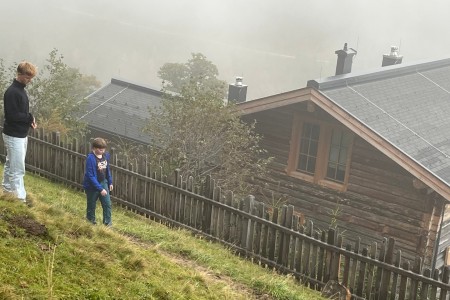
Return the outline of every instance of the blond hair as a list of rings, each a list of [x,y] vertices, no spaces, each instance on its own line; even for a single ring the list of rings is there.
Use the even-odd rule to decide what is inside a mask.
[[[26,61],[23,61],[18,65],[17,70],[17,74],[20,75],[25,75],[34,77],[36,75],[37,71],[37,67],[31,63]]]

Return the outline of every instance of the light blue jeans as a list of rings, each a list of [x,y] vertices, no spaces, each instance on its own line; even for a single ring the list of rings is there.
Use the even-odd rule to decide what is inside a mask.
[[[3,176],[2,186],[4,191],[8,193],[12,193],[17,196],[20,200],[25,201],[26,197],[26,191],[24,186],[25,164],[25,160],[27,149],[27,145],[28,137],[22,138],[12,137],[2,133],[4,143],[7,153]]]

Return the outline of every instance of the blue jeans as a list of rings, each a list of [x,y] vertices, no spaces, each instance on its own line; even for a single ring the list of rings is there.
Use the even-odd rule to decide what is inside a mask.
[[[96,225],[96,218],[95,214],[96,204],[97,199],[99,199],[102,206],[103,212],[103,224],[108,226],[112,226],[111,215],[111,203],[108,184],[106,179],[100,183],[107,192],[106,196],[101,195],[100,191],[94,190],[86,190],[87,202],[87,207],[86,216],[87,220]]]
[[[27,149],[27,145],[28,137],[22,138],[13,137],[2,133],[4,143],[7,153],[6,160],[4,168],[2,186],[4,191],[8,193],[12,193],[17,196],[20,200],[25,201],[26,197],[26,191],[24,186],[25,164],[25,160]]]

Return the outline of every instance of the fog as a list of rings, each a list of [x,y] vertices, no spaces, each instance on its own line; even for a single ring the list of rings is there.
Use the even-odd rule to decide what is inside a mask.
[[[104,85],[116,76],[138,83],[160,87],[157,71],[166,62],[186,62],[194,51],[202,53],[218,67],[220,79],[233,83],[235,76],[243,76],[244,84],[248,84],[248,98],[253,99],[306,86],[307,80],[326,77],[334,75],[336,63],[335,51],[342,48],[345,42],[358,51],[353,64],[353,71],[365,71],[381,66],[382,55],[388,53],[391,45],[399,46],[404,63],[449,57],[450,39],[448,35],[450,0],[425,1],[411,0],[390,1],[348,0],[175,0],[156,1],[152,0],[79,0],[73,1],[41,0],[1,1],[0,33],[0,56],[7,64],[25,59],[32,61],[41,66],[53,48],[57,48],[68,65],[79,69],[84,75],[95,75]]]

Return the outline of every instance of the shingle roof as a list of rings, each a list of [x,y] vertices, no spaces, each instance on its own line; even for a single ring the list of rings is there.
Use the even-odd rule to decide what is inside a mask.
[[[308,82],[308,86],[316,88],[332,102],[378,135],[445,183],[450,187],[450,59],[444,59],[435,61],[416,64],[385,67],[362,74],[351,73]]]
[[[149,115],[148,110],[149,107],[156,107],[160,105],[162,94],[160,91],[148,86],[139,85],[115,78],[112,78],[110,83],[100,89],[87,97],[88,101],[87,108],[81,119],[87,122],[90,127],[110,132],[139,142],[150,143],[150,137],[141,131],[146,124]]]

